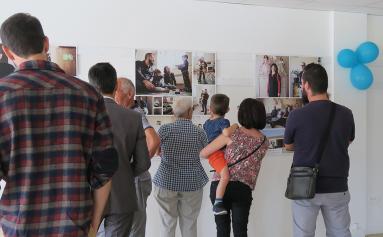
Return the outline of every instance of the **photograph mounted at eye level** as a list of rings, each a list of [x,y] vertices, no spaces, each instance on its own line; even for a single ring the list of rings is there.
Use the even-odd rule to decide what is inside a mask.
[[[380,130],[383,60],[381,52],[383,45],[383,0],[301,0],[297,1],[171,0],[113,1],[107,6],[100,1],[82,0],[73,5],[63,4],[60,10],[42,0],[36,0],[31,4],[16,0],[2,4],[0,11],[0,237],[54,237],[58,236],[85,237],[252,237],[383,237],[383,190],[381,186],[383,161],[380,148]]]

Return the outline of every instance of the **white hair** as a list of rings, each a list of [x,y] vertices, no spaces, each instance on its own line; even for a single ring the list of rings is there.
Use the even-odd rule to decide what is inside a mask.
[[[128,93],[130,91],[135,91],[135,87],[133,83],[130,79],[122,77],[117,79],[119,80],[117,81],[120,81],[121,90],[125,93]]]
[[[173,106],[173,112],[175,117],[183,117],[188,113],[191,108],[192,110],[193,104],[191,98],[183,97],[178,97],[174,99]]]

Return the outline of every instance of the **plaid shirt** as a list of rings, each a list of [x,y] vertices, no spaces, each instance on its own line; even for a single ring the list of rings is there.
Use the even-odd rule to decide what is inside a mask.
[[[159,134],[161,141],[161,163],[153,179],[153,183],[157,186],[175,192],[188,192],[200,190],[209,181],[201,163],[199,154],[202,149],[208,144],[207,137],[204,131],[193,124],[191,120],[183,119],[177,119],[177,121],[173,123],[161,126],[159,130]]]
[[[92,214],[92,189],[97,189],[109,180],[117,168],[118,163],[117,154],[113,146],[111,127],[104,105],[103,97],[99,94],[88,84],[76,78],[67,75],[55,64],[45,61],[29,61],[22,64],[16,72],[7,77],[0,80],[0,175],[6,180],[7,184],[0,202],[0,213],[1,223],[5,236],[87,236]]]

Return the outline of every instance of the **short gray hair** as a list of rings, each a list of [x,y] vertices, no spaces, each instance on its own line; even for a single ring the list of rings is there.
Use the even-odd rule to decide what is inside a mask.
[[[193,106],[193,103],[191,98],[183,97],[175,97],[173,103],[173,112],[175,117],[182,117],[186,115]]]
[[[121,77],[117,79],[119,83],[119,86],[121,86],[121,90],[125,93],[127,93],[131,90],[135,91],[135,87],[133,83],[130,79],[122,77]]]

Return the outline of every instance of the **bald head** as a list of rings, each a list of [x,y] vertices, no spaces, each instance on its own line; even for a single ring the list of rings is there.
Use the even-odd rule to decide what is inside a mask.
[[[133,107],[134,105],[135,87],[133,83],[130,79],[122,77],[121,77],[117,79],[117,88],[115,98],[117,103],[122,106],[129,108]]]

